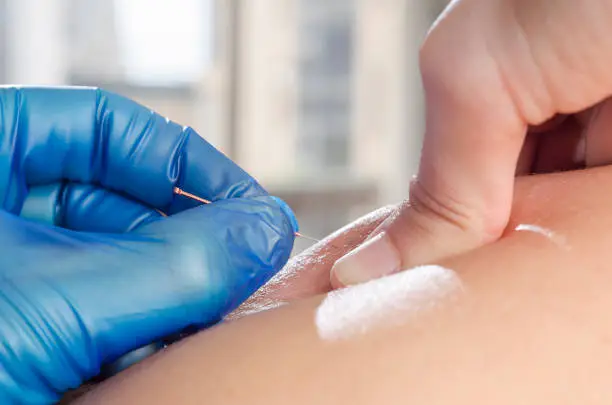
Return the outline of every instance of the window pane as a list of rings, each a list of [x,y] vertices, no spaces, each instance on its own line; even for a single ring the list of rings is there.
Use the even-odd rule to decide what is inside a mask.
[[[177,0],[170,2],[157,2],[153,4],[148,0],[71,0],[66,26],[67,40],[70,44],[73,76],[89,80],[120,81],[146,85],[163,85],[182,84],[200,80],[205,68],[212,63],[213,26],[213,0]]]
[[[347,169],[348,165],[350,129],[352,57],[353,49],[353,0],[341,0],[330,2],[319,0],[301,0],[298,31],[301,49],[300,69],[299,120],[299,151],[298,161],[312,170],[325,170],[330,168]]]
[[[7,7],[6,0],[0,0],[0,83],[5,83],[7,79],[6,77],[6,73],[7,57],[6,59],[7,48],[6,44],[7,38],[7,23],[6,19],[7,11]]]
[[[198,81],[204,65],[210,61],[212,38],[211,25],[213,20],[210,0],[177,0],[166,2],[157,2],[152,6],[150,0],[114,0],[117,13],[117,29],[122,40],[121,55],[125,63],[126,73],[129,81]]]

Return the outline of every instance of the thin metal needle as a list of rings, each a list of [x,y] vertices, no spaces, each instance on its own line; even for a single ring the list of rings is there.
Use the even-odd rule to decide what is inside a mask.
[[[300,233],[301,232],[295,232],[295,236],[299,237],[312,241],[316,243],[318,243],[321,241],[317,239]]]
[[[184,196],[202,203],[205,204],[209,204],[212,202],[210,201],[202,198],[190,193],[186,192],[181,189],[175,186],[173,190],[175,194]]]
[[[173,192],[178,195],[184,196],[191,199],[195,200],[204,204],[209,204],[212,202],[210,201],[205,199],[197,196],[193,194],[187,192],[177,187],[174,187]],[[316,243],[321,242],[318,239],[304,235],[298,232],[295,232],[295,236],[303,238],[312,241]]]

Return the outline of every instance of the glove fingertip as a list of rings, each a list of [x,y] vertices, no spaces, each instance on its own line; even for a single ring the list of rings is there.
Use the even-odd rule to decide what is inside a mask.
[[[286,202],[278,197],[274,196],[269,196],[281,209],[289,221],[293,230],[295,233],[299,232],[299,225],[296,217],[293,211]]]

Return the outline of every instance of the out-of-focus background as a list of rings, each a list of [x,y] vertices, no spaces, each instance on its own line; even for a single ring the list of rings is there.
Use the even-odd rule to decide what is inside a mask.
[[[94,85],[131,97],[173,120],[194,129],[256,177],[272,193],[284,199],[295,209],[304,233],[320,238],[372,209],[406,198],[410,178],[416,171],[423,127],[423,106],[418,63],[418,49],[429,27],[448,0],[175,0],[171,1],[123,0],[0,0],[0,83]],[[312,242],[297,240],[296,252]]]

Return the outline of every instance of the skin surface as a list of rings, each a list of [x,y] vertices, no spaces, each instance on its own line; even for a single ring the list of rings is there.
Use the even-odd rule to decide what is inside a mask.
[[[125,372],[82,399],[81,404],[202,404],[336,404],[340,403],[365,404],[455,404],[612,404],[609,377],[612,367],[612,297],[609,293],[612,234],[612,187],[612,167],[520,178],[510,224],[499,242],[439,262],[455,284],[435,283],[441,268],[435,267],[409,271],[324,295],[297,300],[287,305],[227,323],[190,338]],[[321,315],[324,311],[342,323],[356,314],[350,308],[372,301],[378,312],[368,311],[363,323],[375,326],[364,332],[349,329],[338,340],[325,333]],[[274,293],[285,301],[294,293],[282,286]],[[330,312],[330,302],[338,305]]]

